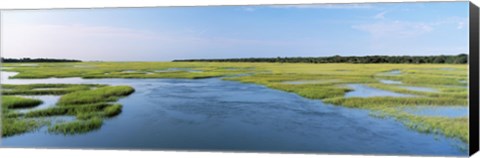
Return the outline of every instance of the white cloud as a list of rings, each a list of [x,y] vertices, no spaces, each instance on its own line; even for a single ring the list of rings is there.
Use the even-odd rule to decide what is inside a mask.
[[[3,44],[2,51],[2,56],[9,57],[37,57],[74,58],[81,59],[88,58],[93,59],[97,57],[101,60],[113,55],[112,52],[119,54],[119,52],[138,50],[146,50],[141,47],[152,48],[142,43],[154,39],[158,41],[162,38],[154,36],[151,32],[140,30],[136,30],[125,28],[102,26],[68,25],[45,25],[5,24],[2,33]]]
[[[467,27],[468,19],[459,17],[451,17],[432,22],[418,22],[400,21],[396,21],[386,20],[385,16],[387,12],[385,11],[377,14],[373,17],[375,21],[371,23],[353,25],[351,28],[370,33],[373,37],[377,38],[386,37],[390,38],[405,37],[413,37],[427,33],[431,32],[436,28],[440,28],[463,29]]]
[[[381,12],[377,14],[372,18],[376,19],[385,19],[385,14],[388,12],[385,11],[383,12]]]
[[[436,22],[435,22],[431,24],[435,26],[448,25],[446,26],[450,25],[450,27],[453,27],[457,29],[463,29],[469,26],[465,24],[468,24],[468,18],[462,17],[447,17],[449,18],[445,18]]]
[[[127,28],[103,26],[71,25],[46,25],[4,24],[2,30],[2,57],[36,57],[59,58],[69,58],[87,60],[169,60],[177,58],[186,58],[193,57],[204,58],[208,55],[214,55],[216,53],[242,49],[246,51],[256,51],[256,48],[280,49],[281,46],[285,46],[299,44],[291,41],[248,39],[243,39],[219,37],[207,37],[203,35],[202,31],[198,32],[191,29],[187,29],[183,32],[177,33],[143,30],[139,30]],[[211,52],[208,54],[203,54],[199,52]],[[228,55],[226,54],[216,54],[219,55]]]
[[[425,23],[411,22],[394,21],[392,22],[380,22],[369,24],[356,25],[352,26],[352,28],[370,33],[373,36],[378,38],[379,37],[404,37],[415,36],[430,32],[434,29],[433,28],[430,24]]]
[[[465,27],[465,23],[463,22],[458,22],[457,29],[463,29]]]

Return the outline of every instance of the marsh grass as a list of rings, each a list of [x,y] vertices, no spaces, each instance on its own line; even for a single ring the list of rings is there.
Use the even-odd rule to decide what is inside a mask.
[[[54,125],[49,128],[49,132],[58,133],[62,133],[67,135],[83,133],[97,129],[101,127],[104,118],[108,118],[116,116],[121,113],[122,106],[119,104],[113,104],[108,102],[115,102],[120,98],[128,95],[134,92],[134,89],[128,86],[108,86],[91,90],[79,91],[67,94],[61,97],[61,98],[57,104],[58,106],[46,109],[31,111],[25,114],[25,117],[30,118],[71,115],[72,116],[76,116],[77,120],[73,121]]]
[[[467,90],[468,68],[468,64],[339,64],[270,63],[188,62],[85,62],[81,63],[39,63],[36,67],[7,63],[3,65],[11,68],[3,71],[14,71],[20,73],[13,78],[81,77],[86,78],[175,78],[198,79],[216,77],[225,77],[222,79],[246,83],[259,84],[267,87],[297,94],[306,98],[319,99],[331,104],[353,108],[369,109],[374,113],[380,113],[385,117],[393,117],[400,121],[410,128],[421,132],[432,133],[440,133],[450,137],[458,138],[468,143],[468,120],[464,118],[452,118],[417,116],[403,113],[398,109],[405,106],[427,105],[436,106],[454,105],[463,106],[468,105]],[[98,91],[84,89],[69,93],[63,96],[57,108],[28,113],[27,116],[72,115],[77,117],[79,121],[60,125],[52,129],[66,133],[72,133],[98,128],[99,121],[106,117],[118,115],[121,111],[121,106],[110,105],[101,107],[95,103],[115,101],[120,97],[130,94],[129,88],[113,88],[120,93],[108,93],[108,88],[102,88]],[[343,86],[347,84],[363,84],[376,88],[404,94],[412,94],[419,97],[393,97],[345,98],[345,93],[353,90]],[[422,92],[410,90],[393,85],[380,84],[379,79],[401,81],[403,85],[435,88],[440,92]],[[199,70],[202,72],[195,72],[179,71],[155,73],[156,70],[164,70],[174,68]],[[320,81],[304,84],[283,84],[287,81]],[[400,71],[400,74],[389,74],[392,70]],[[125,71],[133,71],[137,73],[121,73]],[[87,107],[81,110],[76,107]],[[245,76],[240,74],[250,74]]]
[[[9,109],[24,108],[28,108],[37,106],[43,103],[42,102],[42,101],[37,99],[25,98],[13,96],[2,96],[2,108],[6,110]]]
[[[98,87],[102,87],[106,85],[83,84],[35,84],[21,85],[17,85],[3,84],[2,87],[2,94],[5,95],[61,95],[77,91],[83,90],[87,90]]]
[[[19,113],[11,110],[6,110],[6,111],[2,113],[2,118],[15,118],[20,117],[24,115],[23,113]]]
[[[328,84],[306,84],[308,85],[301,84],[297,85],[279,84],[269,84],[268,87],[285,91],[295,93],[301,96],[312,99],[322,99],[338,97],[342,97],[348,92],[352,90],[343,86]]]
[[[44,122],[42,121],[31,119],[26,119],[8,118],[4,118],[6,117],[2,118],[2,136],[5,137],[11,136],[36,130],[44,124]]]
[[[95,104],[75,105],[56,106],[51,108],[44,109],[31,111],[25,114],[25,117],[44,117],[53,116],[72,115],[78,115],[84,113],[90,113],[100,111],[109,106],[111,106],[111,104],[105,103],[97,103]]]
[[[432,88],[440,90],[438,91],[443,91],[443,93],[439,92],[426,92],[410,90],[394,85],[377,84],[373,83],[374,84],[368,84],[368,86],[376,88],[395,92],[400,93],[417,95],[426,97],[441,98],[455,98],[460,100],[464,100],[468,99],[468,93],[467,89],[463,88],[459,89],[459,88],[447,88],[439,86],[431,86],[426,88]],[[467,104],[463,104],[461,105],[465,105]]]
[[[49,84],[32,84],[30,85],[3,85],[9,89],[12,89],[16,92],[7,94],[21,94],[25,95],[30,94],[64,94],[59,101],[56,106],[43,109],[29,111],[25,113],[18,113],[13,109],[34,107],[39,105],[43,102],[37,99],[33,99],[7,95],[2,96],[2,136],[6,137],[28,132],[33,131],[43,126],[49,126],[49,132],[55,133],[72,134],[82,133],[94,130],[100,128],[104,118],[108,118],[116,116],[121,113],[122,105],[111,103],[134,92],[134,89],[128,86],[83,85]],[[44,118],[53,116],[76,116],[78,120],[57,124],[53,124],[49,121],[45,121]],[[34,92],[40,88],[48,92]]]
[[[122,112],[122,105],[118,104],[114,104],[116,105],[109,106],[105,108],[104,107],[103,114],[103,115],[107,117],[112,117],[116,116]]]
[[[411,115],[406,116],[406,118],[400,118],[400,120],[404,120],[405,124],[409,127],[416,130],[421,132],[428,133],[442,134],[448,137],[454,138],[458,138],[462,141],[468,143],[469,141],[469,131],[464,129],[468,129],[468,117],[462,118],[458,118],[436,117],[422,117]]]
[[[115,105],[111,105],[104,107],[101,111],[97,110],[93,112],[82,112],[76,113],[76,115],[77,119],[84,120],[89,119],[95,117],[106,118],[110,118],[116,116],[121,113],[122,109],[122,105],[118,104],[113,104]]]
[[[127,96],[134,92],[134,89],[128,86],[110,86],[106,87],[102,87],[97,89],[91,90],[79,91],[67,94],[62,96],[58,102],[57,104],[60,105],[66,105],[85,104],[89,104],[103,102],[111,102],[115,101],[119,99],[119,97]]]
[[[377,97],[363,98],[353,97],[349,98],[338,97],[334,98],[325,99],[324,102],[332,104],[339,105],[356,108],[365,108],[370,109],[378,107],[385,108],[404,106],[430,105],[436,106],[440,106],[445,105],[445,106],[458,105],[467,105],[469,101],[465,100],[461,100],[453,98],[436,98],[414,97]]]
[[[377,113],[373,116],[382,118],[387,117],[392,117],[401,122],[407,127],[414,130],[424,133],[441,134],[452,138],[456,138],[466,143],[470,142],[469,141],[469,134],[468,127],[469,123],[468,121],[468,117],[454,118],[434,116],[436,117],[417,116],[407,113],[390,108],[377,109]]]
[[[89,132],[95,130],[99,129],[102,125],[103,123],[103,119],[101,118],[95,117],[87,120],[77,120],[69,122],[56,124],[48,128],[48,131],[54,133],[62,134],[67,135],[71,135]]]

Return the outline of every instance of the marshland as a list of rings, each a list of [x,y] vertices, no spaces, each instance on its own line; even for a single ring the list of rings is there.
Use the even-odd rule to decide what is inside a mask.
[[[30,63],[26,66],[19,63],[3,63],[2,68],[2,141],[2,146],[81,147],[204,150],[283,151],[302,152],[332,152],[440,155],[464,155],[468,150],[468,64],[404,64],[292,63],[236,62],[86,62],[60,63]],[[58,96],[53,105],[37,109],[44,101],[33,96]]]

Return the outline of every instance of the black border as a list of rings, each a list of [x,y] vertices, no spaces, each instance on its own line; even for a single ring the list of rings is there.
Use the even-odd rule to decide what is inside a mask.
[[[470,36],[469,43],[469,66],[470,64],[469,73],[469,86],[470,84],[469,91],[469,104],[470,102],[469,109],[470,116],[469,123],[469,131],[470,137],[469,148],[469,152],[470,156],[476,153],[479,149],[479,137],[480,133],[479,128],[479,123],[480,119],[479,114],[479,102],[480,104],[479,97],[480,99],[479,90],[479,53],[480,55],[479,48],[479,8],[474,4],[470,1],[469,10],[469,25],[470,30],[469,35]]]

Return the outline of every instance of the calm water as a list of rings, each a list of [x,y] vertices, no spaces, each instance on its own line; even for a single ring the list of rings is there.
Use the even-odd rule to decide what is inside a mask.
[[[453,118],[464,117],[468,117],[469,115],[468,106],[418,106],[416,107],[406,108],[404,109],[405,111],[416,115],[423,116],[429,116],[448,117]]]
[[[27,112],[33,110],[45,109],[50,107],[55,106],[55,105],[60,98],[60,96],[48,95],[36,95],[32,96],[21,96],[19,97],[30,98],[42,100],[42,104],[39,105],[35,107],[31,108],[22,108],[15,111],[17,111],[23,113],[23,112]]]
[[[458,145],[465,145],[461,142],[436,135],[423,134],[408,129],[400,123],[393,120],[370,117],[367,111],[328,105],[316,100],[309,100],[297,95],[267,88],[263,86],[226,81],[217,78],[193,80],[183,79],[105,79],[85,80],[76,78],[70,79],[22,80],[9,80],[2,76],[2,83],[51,83],[55,81],[61,83],[99,83],[117,85],[132,85],[137,91],[130,96],[119,100],[123,105],[123,112],[117,117],[106,120],[100,130],[80,135],[72,136],[55,135],[46,133],[46,128],[34,132],[2,139],[2,146],[9,147],[70,148],[144,149],[183,150],[216,150],[292,152],[379,154],[426,155],[443,155],[466,156],[467,152],[459,149]]]
[[[382,74],[387,75],[394,75],[392,76],[400,75],[402,72],[399,70],[391,70],[393,71],[389,71]]]
[[[379,81],[384,84],[402,84],[402,81],[388,80],[380,79]]]
[[[414,95],[398,93],[384,90],[379,89],[370,87],[362,84],[347,84],[348,87],[353,89],[353,91],[347,92],[345,95],[345,97],[360,97],[364,98],[369,97],[374,97],[378,96],[383,97],[415,97]]]

